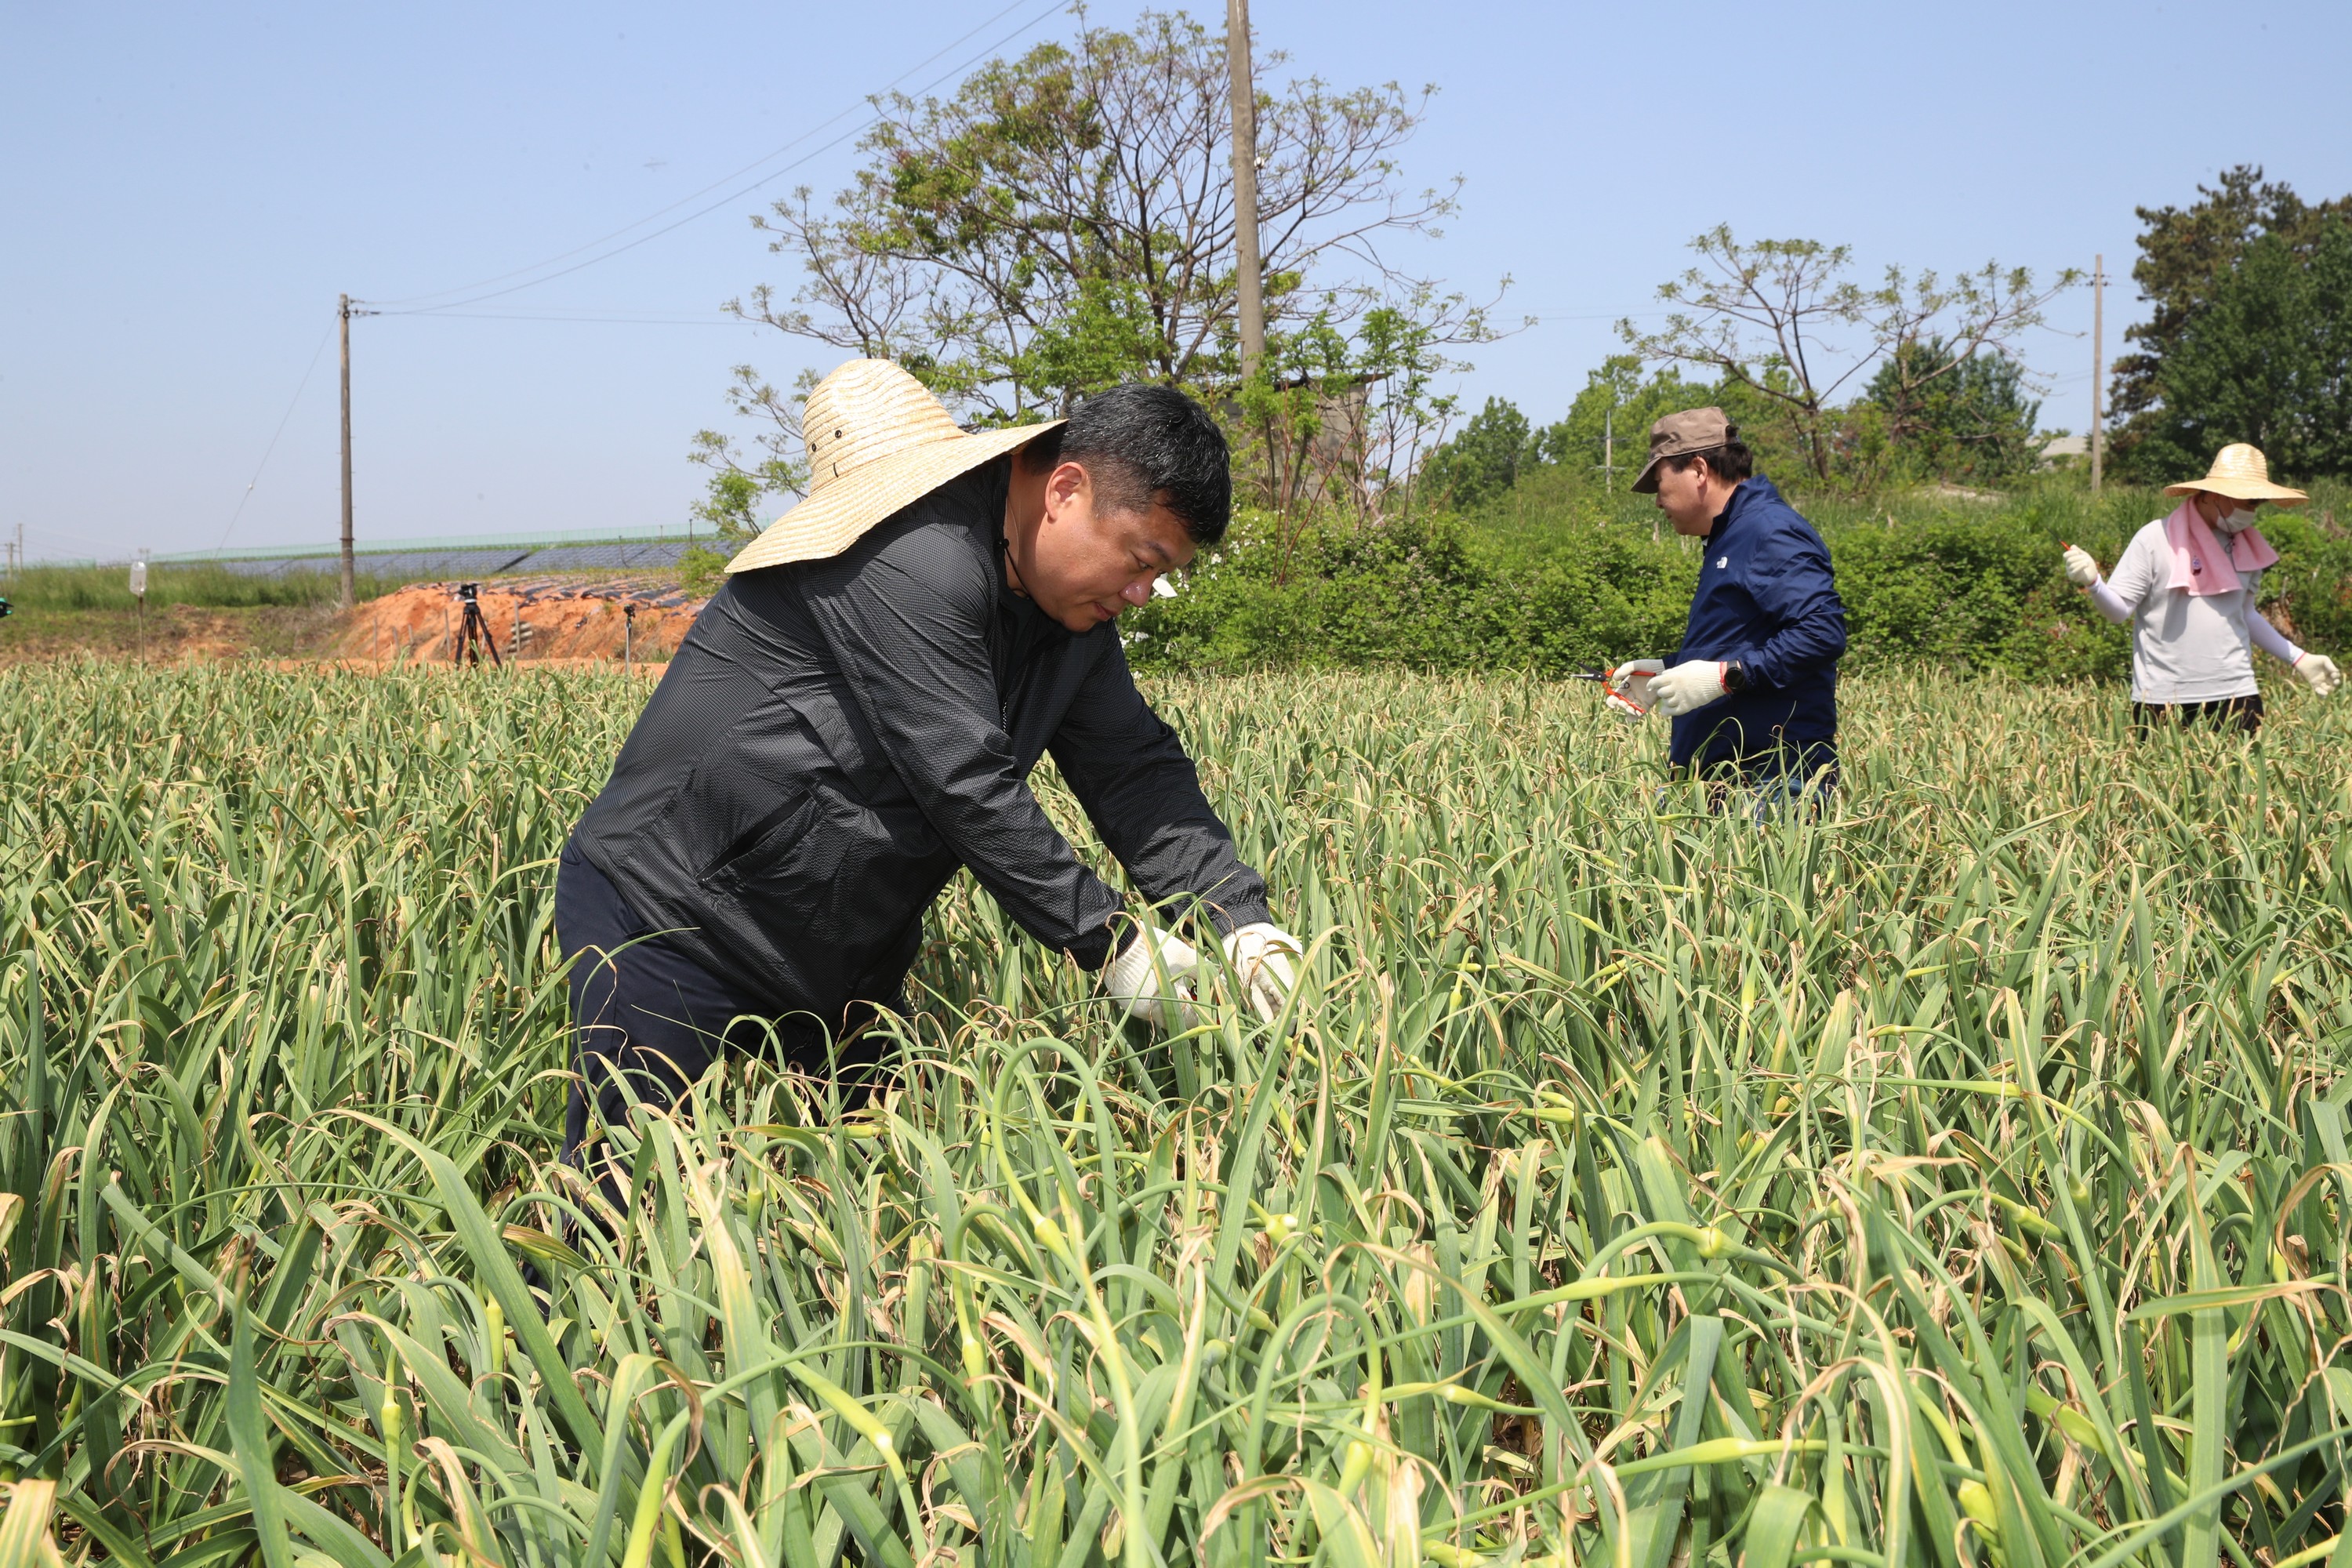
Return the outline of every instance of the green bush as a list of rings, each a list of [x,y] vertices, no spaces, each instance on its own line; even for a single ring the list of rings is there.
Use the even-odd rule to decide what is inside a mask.
[[[1166,669],[1226,669],[1283,665],[1358,668],[1388,666],[1453,670],[1507,668],[1555,674],[1632,656],[1627,648],[1671,647],[1677,638],[1696,558],[1606,520],[1578,518],[1541,542],[1498,539],[1457,518],[1438,513],[1360,531],[1339,525],[1311,529],[1285,545],[1267,518],[1243,518],[1225,545],[1196,564],[1182,593],[1138,611],[1129,628],[1130,657],[1142,667]]]
[[[1848,620],[1848,665],[1929,664],[1962,670],[1997,669],[2026,679],[2113,676],[2127,658],[2127,632],[2097,616],[2060,571],[2061,546],[2042,525],[2007,512],[1988,516],[1938,516],[1888,525],[1847,527],[1827,535]],[[2109,563],[2116,552],[2079,540]]]
[[[2340,657],[2352,651],[2352,533],[2334,520],[2336,507],[2345,504],[2340,486],[2315,490],[2314,507],[2289,513],[2265,508],[2260,527],[2282,555],[2279,564],[2264,575],[2265,611],[2298,641]]]
[[[1270,516],[1244,513],[1221,548],[1202,554],[1176,598],[1157,600],[1128,619],[1130,658],[1147,669],[1207,671],[1276,667],[1518,669],[1550,675],[1670,651],[1678,644],[1698,559],[1695,545],[1663,530],[1648,499],[1602,491],[1579,474],[1543,466],[1468,517],[1422,513],[1366,530],[1332,522],[1284,531]],[[1848,667],[1927,666],[2033,679],[2120,679],[2128,671],[2128,634],[2095,615],[2062,574],[2061,542],[2079,543],[2110,565],[2135,531],[2175,504],[2154,490],[2114,489],[2095,502],[2078,477],[2053,475],[1995,499],[1930,491],[1871,502],[1797,500],[1830,545],[1849,620]],[[2305,512],[2265,511],[2263,528],[2283,556],[2265,582],[2265,607],[2302,642],[2332,652],[2352,650],[2352,539],[2333,517],[2347,498],[2329,491]]]

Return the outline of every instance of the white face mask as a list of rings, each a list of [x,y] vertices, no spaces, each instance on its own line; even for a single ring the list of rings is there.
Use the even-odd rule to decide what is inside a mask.
[[[2252,526],[2256,521],[2255,513],[2250,510],[2241,507],[2225,513],[2214,525],[2224,532],[2234,535]]]

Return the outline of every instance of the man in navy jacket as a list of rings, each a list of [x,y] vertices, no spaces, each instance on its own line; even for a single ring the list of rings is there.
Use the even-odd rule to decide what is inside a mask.
[[[1682,646],[1670,659],[1635,661],[1620,677],[1646,676],[1650,700],[1673,721],[1669,758],[1677,768],[1759,786],[1779,795],[1834,784],[1836,764],[1836,666],[1846,644],[1844,616],[1825,544],[1811,525],[1785,501],[1769,479],[1752,474],[1752,458],[1720,409],[1709,407],[1672,415],[1653,425],[1649,461],[1633,489],[1654,495],[1679,534],[1703,539],[1705,552]]]

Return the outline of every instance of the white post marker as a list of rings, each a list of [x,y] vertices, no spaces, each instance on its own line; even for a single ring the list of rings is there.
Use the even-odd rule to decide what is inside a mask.
[[[144,602],[147,590],[148,564],[146,557],[147,553],[143,549],[130,566],[129,578],[129,590],[136,600],[139,634],[141,661],[144,664],[146,658],[146,647],[144,630]]]

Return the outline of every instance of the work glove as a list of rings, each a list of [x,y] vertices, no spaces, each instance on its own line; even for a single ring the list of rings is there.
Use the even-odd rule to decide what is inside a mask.
[[[2328,656],[2305,651],[2291,667],[2294,674],[2310,687],[2315,695],[2324,698],[2332,694],[2341,683],[2340,670]]]
[[[2069,581],[2078,588],[2088,590],[2102,581],[2102,575],[2095,561],[2089,553],[2079,547],[2069,544],[2064,547],[2064,569]]]
[[[1657,700],[1651,683],[1665,668],[1662,659],[1642,658],[1622,664],[1608,671],[1604,684],[1608,710],[1631,722],[1645,718]]]
[[[1275,924],[1260,921],[1237,928],[1223,938],[1224,952],[1244,997],[1262,1020],[1270,1023],[1276,1018],[1297,984],[1297,963],[1304,958],[1302,943]]]
[[[1108,967],[1105,976],[1105,993],[1121,1010],[1121,1017],[1133,1017],[1158,1027],[1189,1028],[1194,981],[1200,957],[1194,948],[1174,934],[1144,923]]]
[[[1649,683],[1658,710],[1671,718],[1682,717],[1728,695],[1723,680],[1724,665],[1721,661],[1696,660],[1675,666],[1652,678]]]

